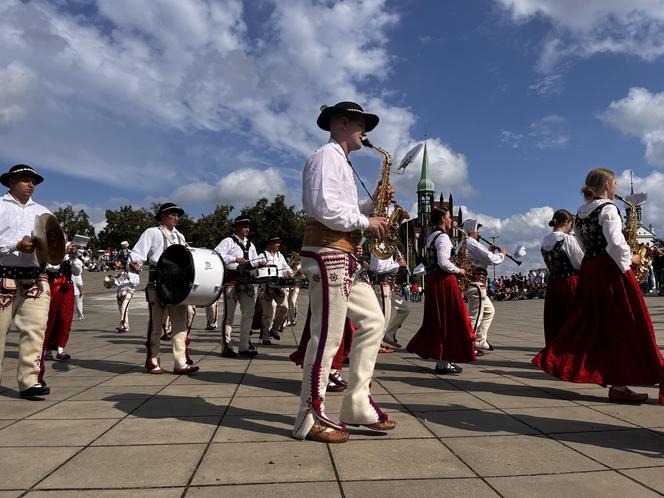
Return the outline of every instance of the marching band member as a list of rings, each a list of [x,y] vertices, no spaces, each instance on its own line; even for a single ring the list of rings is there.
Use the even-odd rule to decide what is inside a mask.
[[[452,248],[452,244],[447,232],[452,228],[452,221],[448,208],[436,208],[432,209],[430,223],[434,226],[434,230],[426,240],[427,256],[426,263],[424,316],[422,326],[408,344],[406,348],[408,352],[414,353],[425,359],[433,359],[437,361],[434,372],[441,375],[461,373],[463,369],[454,363],[475,361],[476,357],[473,341],[475,336],[465,304],[459,283],[456,277],[465,275],[465,270],[456,266],[450,259]]]
[[[583,257],[583,251],[572,233],[574,221],[574,215],[565,209],[559,209],[554,214],[548,225],[554,230],[545,236],[542,242],[541,252],[549,274],[545,297],[544,312],[544,324],[545,344],[548,345],[561,330],[573,307],[576,297],[576,290],[578,279],[578,273]],[[537,274],[534,269],[532,274]]]
[[[70,243],[67,247],[64,261],[58,266],[48,265],[46,269],[51,289],[51,299],[49,307],[48,321],[45,332],[44,340],[46,347],[43,359],[48,360],[68,361],[72,357],[65,350],[70,334],[74,313],[75,289],[75,277],[81,274],[83,267],[82,261],[76,257],[77,249],[75,245]]]
[[[129,305],[140,282],[140,278],[138,274],[133,272],[123,271],[114,278],[114,284],[117,288],[116,299],[121,318],[119,326],[116,329],[118,333],[126,333],[130,331],[129,322]]]
[[[218,300],[213,303],[205,307],[206,318],[207,322],[205,330],[216,330],[218,323]]]
[[[261,294],[262,320],[260,336],[261,343],[265,345],[271,345],[270,337],[280,341],[280,334],[283,330],[283,325],[286,319],[288,313],[288,309],[286,305],[286,291],[282,288],[273,287],[268,283],[265,285]],[[260,256],[266,265],[273,265],[277,267],[277,275],[280,277],[292,277],[292,270],[279,250],[282,241],[278,235],[274,235],[269,238],[266,249]]]
[[[579,208],[575,223],[575,234],[585,253],[580,267],[576,304],[567,322],[557,336],[533,359],[533,363],[549,374],[570,382],[609,385],[608,400],[615,402],[643,403],[647,398],[647,393],[636,393],[627,388],[626,384],[649,385],[659,383],[659,403],[664,405],[664,361],[657,345],[652,322],[638,283],[631,268],[640,263],[640,258],[632,252],[624,237],[619,209],[612,201],[616,195],[617,183],[613,171],[598,167],[587,174],[582,191],[586,203]]]
[[[408,303],[404,299],[401,286],[397,284],[397,272],[407,264],[401,256],[397,258],[393,256],[385,260],[381,260],[372,254],[370,261],[370,269],[376,275],[373,287],[383,311],[386,323],[386,327],[380,352],[393,352],[395,348],[402,347],[396,340],[396,333],[407,317],[409,313]]]
[[[309,290],[311,313],[311,338],[308,344],[304,361],[300,408],[297,415],[293,433],[295,438],[342,444],[349,438],[343,424],[329,419],[325,412],[324,400],[331,363],[340,346],[346,315],[358,327],[352,342],[348,386],[342,402],[340,417],[343,422],[379,430],[392,430],[396,425],[370,398],[370,384],[385,325],[380,306],[367,279],[358,277],[361,267],[353,253],[363,230],[369,230],[379,239],[383,238],[388,225],[385,218],[367,216],[373,209],[372,202],[359,205],[352,167],[348,159],[349,153],[362,147],[361,138],[363,133],[371,131],[378,123],[378,116],[364,112],[360,105],[350,102],[340,102],[334,106],[323,108],[317,122],[320,128],[331,133],[329,142],[317,150],[309,159],[304,168],[302,193],[303,209],[308,217],[301,254],[302,269],[310,282]]]
[[[288,315],[286,325],[293,326],[297,325],[298,305],[298,301],[300,290],[304,276],[301,267],[300,261],[294,262],[292,256],[290,264],[295,280],[295,286],[289,289],[287,298],[288,304]],[[299,254],[298,259],[299,261]]]
[[[147,350],[145,368],[150,374],[160,374],[164,372],[159,363],[160,334],[165,315],[170,317],[172,331],[171,338],[175,374],[190,374],[198,371],[200,367],[187,364],[186,340],[187,336],[187,305],[174,305],[168,306],[159,301],[156,289],[156,265],[161,255],[166,248],[174,244],[186,245],[184,236],[175,228],[184,211],[174,203],[169,202],[161,205],[155,219],[161,223],[158,227],[149,228],[142,233],[130,254],[130,269],[135,272],[139,272],[144,262],[149,262],[150,266],[149,280],[145,291],[150,313],[148,325],[146,346]]]
[[[34,254],[35,247],[32,236],[36,216],[50,212],[45,207],[33,201],[32,196],[36,186],[43,182],[44,178],[29,165],[19,164],[0,176],[0,183],[10,189],[0,200],[0,362],[4,356],[6,336],[13,320],[19,334],[17,380],[21,398],[36,399],[50,393],[50,389],[43,380],[44,368],[43,362],[44,346],[44,336],[48,318],[50,295],[50,289],[47,278],[40,268]]]
[[[463,227],[466,233],[467,254],[474,267],[468,277],[469,283],[464,293],[467,300],[468,310],[476,337],[475,346],[476,350],[494,350],[493,346],[488,341],[488,332],[496,311],[487,294],[487,266],[496,265],[503,263],[507,250],[492,246],[488,249],[478,241],[480,225],[475,219],[468,219],[463,222]],[[494,253],[497,249],[498,253]]]
[[[259,258],[254,245],[248,238],[250,230],[250,220],[238,215],[233,224],[234,234],[223,239],[215,249],[221,256],[224,264],[223,317],[222,322],[222,357],[234,358],[238,356],[252,357],[256,355],[257,351],[250,341],[250,334],[256,298],[256,287],[251,283],[247,272]],[[238,301],[240,305],[241,313],[239,347],[238,354],[232,349],[231,334],[235,311]]]

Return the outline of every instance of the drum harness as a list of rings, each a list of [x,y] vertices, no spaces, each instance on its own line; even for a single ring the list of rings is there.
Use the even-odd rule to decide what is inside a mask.
[[[170,232],[170,234],[162,224],[158,228],[162,234],[164,242],[164,250],[170,246],[177,244],[187,246],[186,241],[181,233],[177,232]],[[157,268],[156,264],[149,264],[149,269],[148,284],[154,285],[156,281],[157,275]]]

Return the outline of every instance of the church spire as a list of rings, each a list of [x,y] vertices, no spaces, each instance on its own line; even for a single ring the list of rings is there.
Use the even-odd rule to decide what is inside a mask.
[[[422,162],[421,173],[421,178],[418,184],[417,191],[418,193],[423,192],[434,192],[434,184],[431,178],[428,161],[427,143],[425,142]]]

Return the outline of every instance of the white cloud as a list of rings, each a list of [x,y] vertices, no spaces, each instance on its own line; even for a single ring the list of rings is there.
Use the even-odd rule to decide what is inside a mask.
[[[647,192],[648,196],[648,200],[643,204],[642,213],[642,222],[646,225],[652,224],[656,231],[659,237],[664,236],[664,173],[659,171],[655,171],[644,177],[633,176],[634,192]],[[629,193],[630,189],[630,170],[624,170],[618,176],[618,191],[624,194]]]
[[[413,142],[411,136],[416,117],[409,109],[389,104],[388,99],[392,58],[387,49],[389,30],[399,22],[399,15],[382,0],[349,0],[336,2],[299,0],[263,2],[259,10],[264,17],[255,36],[246,25],[245,1],[237,0],[157,0],[138,3],[132,0],[98,0],[83,11],[70,12],[66,2],[4,0],[0,4],[0,68],[17,67],[41,83],[29,93],[30,100],[42,102],[39,118],[26,114],[22,105],[27,99],[10,94],[12,105],[20,105],[4,119],[3,153],[8,159],[38,163],[39,167],[159,195],[194,179],[209,198],[218,198],[218,182],[233,169],[272,167],[302,161],[325,137],[314,125],[320,105],[354,99],[381,116],[381,124],[373,134],[376,143],[394,152]],[[454,186],[468,179],[465,158],[440,144],[439,158],[451,171],[436,171],[434,180]],[[239,160],[248,148],[254,152],[253,162]],[[42,137],[39,149],[34,149],[34,136]]]
[[[271,201],[278,194],[286,195],[289,200],[294,196],[288,190],[279,170],[275,168],[270,168],[264,171],[248,168],[235,170],[223,177],[215,184],[204,182],[195,182],[179,188],[170,196],[181,203],[194,203],[198,204],[205,203],[213,205],[220,204],[232,205],[238,210],[254,204],[260,198],[264,197]]]
[[[664,166],[664,92],[658,93],[652,93],[644,88],[635,87],[630,89],[627,96],[620,100],[611,102],[609,106],[599,117],[604,123],[616,128],[625,134],[639,138],[645,147],[645,158],[651,164],[657,166]]]
[[[0,131],[11,126],[15,122],[23,120],[34,106],[33,94],[37,85],[35,72],[18,61],[13,61],[5,66],[0,65]]]
[[[541,43],[540,52],[537,69],[542,78],[530,88],[543,94],[560,91],[563,82],[562,75],[571,61],[592,57],[597,54],[624,54],[640,58],[646,61],[652,61],[664,55],[664,3],[658,0],[495,0],[502,7],[508,12],[513,21],[521,23],[537,18],[544,18],[551,22],[552,29]]]
[[[567,130],[567,123],[566,119],[553,113],[533,122],[520,132],[516,132],[508,130],[500,130],[500,138],[502,142],[514,148],[518,148],[523,145],[540,149],[545,149],[561,147],[565,146],[570,140],[570,136]]]

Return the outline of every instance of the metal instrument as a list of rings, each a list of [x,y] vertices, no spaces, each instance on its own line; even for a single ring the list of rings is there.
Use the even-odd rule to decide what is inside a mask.
[[[485,243],[489,244],[490,248],[495,248],[500,251],[504,250],[502,248],[496,245],[490,241],[486,239],[481,236],[478,236],[478,240],[485,242]],[[514,256],[508,253],[504,255],[507,257],[518,265],[520,266],[523,263]]]
[[[33,238],[36,258],[40,267],[44,268],[47,263],[53,265],[60,265],[64,259],[65,253],[66,237],[56,217],[49,213],[44,213],[35,217],[33,232]]]
[[[640,263],[632,268],[637,281],[641,283],[645,282],[648,278],[649,272],[649,268],[652,262],[653,252],[651,248],[645,244],[639,243],[637,238],[638,220],[637,206],[634,202],[629,201],[617,194],[614,196],[629,207],[629,216],[626,225],[626,240],[632,252],[640,257]]]
[[[384,149],[374,146],[366,137],[362,137],[361,141],[364,146],[372,149],[382,156],[383,160],[381,177],[374,200],[374,206],[373,217],[382,217],[387,218],[387,228],[383,240],[372,238],[369,242],[369,250],[378,258],[382,260],[390,258],[394,255],[399,234],[400,224],[405,220],[409,219],[410,217],[406,210],[393,201],[389,200],[390,174],[392,165],[390,155]],[[388,216],[388,208],[390,203],[393,203],[394,207],[393,211]]]

